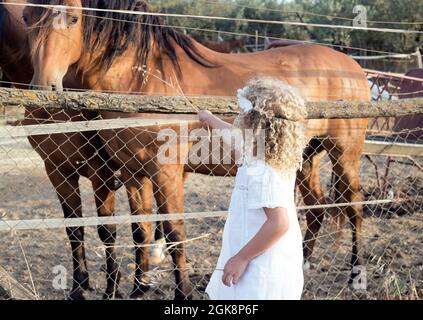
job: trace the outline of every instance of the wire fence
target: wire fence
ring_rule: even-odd
[[[219,255],[222,233],[237,167],[232,154],[209,130],[200,129],[201,124],[190,116],[129,119],[126,114],[110,119],[103,117],[101,106],[124,106],[123,97],[89,93],[96,96],[89,99],[83,93],[73,92],[73,102],[60,95],[51,94],[42,101],[42,93],[25,93],[23,98],[18,91],[0,89],[0,104],[4,104],[0,130],[0,231],[2,235],[0,262],[0,299],[70,299],[127,298],[159,299],[184,298],[208,299],[204,291]],[[422,166],[423,147],[420,100],[405,100],[398,104],[382,104],[382,100],[403,98],[404,83],[412,79],[367,70],[375,103],[350,104],[346,102],[337,103],[351,110],[349,122],[342,122],[344,112],[329,116],[323,105],[309,105],[318,118],[331,120],[315,123],[322,134],[310,133],[312,138],[304,156],[303,170],[298,173],[296,197],[299,219],[304,236],[304,267],[306,278],[303,299],[419,299],[423,297],[422,233],[423,229],[422,196]],[[290,25],[345,29],[358,29],[339,25],[313,25],[294,22],[283,22]],[[138,101],[126,96],[126,111],[138,112]],[[367,28],[377,32],[422,33],[405,29]],[[179,98],[193,109],[195,96]],[[182,15],[190,18],[225,20],[229,18]],[[242,21],[271,24],[280,22],[242,19]],[[227,110],[234,111],[234,102],[220,100],[221,104],[229,104]],[[355,48],[361,51],[388,54],[395,53]],[[378,117],[370,125],[361,118]],[[177,144],[177,149],[168,148],[170,142]],[[419,96],[423,89],[419,87],[414,93]],[[156,101],[153,105],[167,105]]]
[[[0,145],[0,186],[2,197],[0,205],[0,231],[2,235],[0,269],[0,294],[3,298],[76,299],[118,298],[171,299],[175,297],[184,298],[207,299],[204,291],[217,260],[224,223],[237,166],[231,161],[225,166],[219,165],[208,157],[193,157],[200,162],[188,162],[181,171],[179,166],[157,168],[155,161],[159,148],[166,143],[158,139],[158,126],[154,121],[143,127],[129,119],[100,120],[89,112],[36,109],[26,115],[42,132],[30,131],[5,124],[24,118],[23,109],[5,105],[3,114]],[[305,154],[303,171],[299,173],[297,191],[298,214],[304,236],[306,282],[303,299],[370,299],[421,298],[423,287],[422,235],[423,227],[422,203],[423,177],[422,167],[423,145],[421,127],[395,129],[391,126],[367,131],[363,157],[354,153],[362,141],[357,130],[348,131],[346,126],[335,136],[313,139]],[[187,120],[185,132],[179,130],[184,124],[167,123],[160,122],[160,129],[171,128],[178,132],[177,141],[188,138],[196,124]],[[51,129],[52,122],[62,123],[69,121],[86,121],[87,128]],[[360,260],[360,279],[351,281],[351,258]],[[191,155],[203,150],[187,143],[179,152]],[[214,136],[205,129],[198,138],[208,145]],[[40,125],[39,115],[48,111],[54,116]],[[354,159],[359,159],[358,170],[354,170]],[[354,231],[360,241],[351,241]],[[351,147],[340,154],[339,147]],[[163,238],[167,235],[167,249]],[[218,155],[224,157],[224,150]]]
[[[186,14],[152,12],[142,12],[126,10],[117,10],[96,8],[73,6],[62,6],[42,4],[43,5],[38,4],[24,3],[26,4],[10,2],[9,5],[29,7],[41,7],[51,9],[64,8],[76,10],[80,10],[98,12],[110,12],[122,14],[140,15],[145,16],[174,17],[190,18],[210,20],[232,21],[253,23],[270,24],[282,25],[299,26],[307,26],[320,28],[341,29],[353,30],[370,31],[388,33],[415,34],[422,34],[423,31],[407,29],[393,28],[362,27],[358,26],[327,24],[309,23],[289,21],[264,20],[258,19],[236,18],[231,17],[194,15]]]
[[[166,25],[167,28],[173,28],[184,31],[200,31],[208,33],[223,34],[233,36],[251,38],[257,38],[266,41],[272,40],[293,41],[299,41],[298,39],[289,39],[281,37],[274,37],[261,34],[253,34],[242,32],[233,32],[226,30],[219,30],[202,28],[190,27],[183,25]],[[85,8],[66,6],[58,6],[35,4],[28,4],[28,6],[37,7],[41,7],[50,9],[71,8],[80,9],[85,12],[89,9],[94,11],[94,14],[83,13],[83,16],[91,18],[97,17],[103,12],[111,12],[118,13],[119,11],[137,15],[151,15],[165,17],[175,16],[172,14],[162,13],[147,13],[127,11],[103,9]],[[341,45],[332,43],[303,40],[301,40],[302,43],[316,44],[335,48],[336,49],[343,50],[347,49],[351,51],[363,53],[382,54],[394,57],[403,53],[399,52],[395,52],[348,46],[344,44]],[[176,16],[180,16],[181,18],[210,19],[230,19],[227,17],[213,17],[181,14]],[[332,25],[322,25],[321,28],[336,29],[350,28],[350,26],[334,24]],[[393,29],[393,32],[398,33],[421,33],[421,31],[408,29]],[[302,27],[310,27],[311,25],[306,23],[297,25],[297,22],[287,21],[287,24],[292,24]],[[23,7],[27,4],[20,3],[8,2],[9,6]],[[386,28],[374,28],[380,30],[377,32],[388,32]],[[381,21],[367,21],[370,23],[384,23]],[[272,21],[261,21],[263,23],[272,23]],[[360,31],[364,32],[369,29],[362,28]],[[253,20],[245,19],[249,22],[253,22]],[[278,24],[282,21],[273,21]],[[126,21],[132,23],[137,23],[132,21]],[[101,17],[102,19],[106,19],[105,17]],[[230,18],[231,22],[234,19]],[[410,53],[412,56],[414,53]]]

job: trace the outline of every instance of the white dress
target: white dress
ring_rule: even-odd
[[[290,178],[285,177],[263,161],[258,160],[251,164],[240,167],[235,180],[235,185],[230,204],[228,218],[225,225],[223,236],[222,250],[215,270],[206,290],[211,300],[297,300],[301,298],[303,287],[303,268],[302,235],[297,217],[294,199],[295,177]],[[252,260],[237,284],[230,287],[225,286],[222,281],[223,270],[227,261],[241,250],[258,232],[267,219],[263,207],[270,208],[282,207],[287,210],[289,219],[289,228],[285,235],[273,246],[269,250]]]

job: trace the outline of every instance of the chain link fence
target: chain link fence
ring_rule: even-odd
[[[121,119],[101,124],[110,130],[110,124],[117,127],[113,130],[95,131],[73,126],[60,133],[50,123],[65,123],[69,121],[100,120],[88,112],[69,114],[57,110],[52,119],[35,119],[42,125],[30,132],[15,121],[24,118],[24,110],[6,107],[2,110],[0,145],[0,230],[2,238],[0,245],[0,298],[66,299],[70,296],[75,299],[125,298],[166,299],[189,297],[207,299],[204,291],[218,258],[226,211],[229,204],[236,168],[233,163],[223,166],[214,164],[185,166],[185,174],[176,170],[158,171],[153,160],[140,163],[139,159],[162,145],[153,126],[142,129],[128,129],[129,120]],[[421,299],[423,295],[423,171],[423,144],[422,127],[400,128],[401,119],[388,120],[392,127],[369,128],[358,170],[362,197],[357,197],[349,204],[355,186],[345,185],[345,175],[355,175],[350,171],[334,171],[343,160],[335,143],[320,152],[328,139],[315,139],[308,149],[320,154],[304,161],[316,169],[298,183],[297,192],[298,216],[304,233],[313,228],[312,237],[305,240],[304,246],[313,250],[306,264],[304,299]],[[357,216],[351,216],[351,206],[364,213],[357,254],[362,260],[359,280],[350,281],[353,221],[357,225]],[[169,214],[185,212],[184,220],[158,214]],[[35,118],[46,110],[32,110]],[[210,140],[210,132],[204,131],[202,137]],[[351,148],[357,147],[351,134]],[[145,179],[146,171],[150,172],[151,180]],[[190,134],[178,133],[178,139]],[[167,233],[168,248],[163,239]],[[137,127],[136,121],[129,126]]]

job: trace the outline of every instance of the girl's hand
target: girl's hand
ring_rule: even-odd
[[[224,272],[222,277],[222,281],[226,286],[230,287],[233,285],[231,284],[236,285],[241,277],[244,273],[246,268],[247,267],[249,262],[243,259],[238,255],[235,255],[235,256],[230,259],[229,259],[224,268]]]
[[[209,119],[211,118],[212,114],[211,112],[206,110],[203,110],[198,112],[199,120],[204,123],[208,123]]]

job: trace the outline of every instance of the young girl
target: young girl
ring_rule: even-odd
[[[304,120],[306,114],[304,101],[292,88],[280,81],[268,79],[252,80],[245,89],[237,91],[241,112],[233,127],[206,111],[199,112],[200,119],[213,129],[242,129],[250,129],[254,134],[244,140],[242,150],[238,150],[242,155],[242,165],[238,170],[229,210],[229,215],[224,229],[222,248],[216,269],[211,278],[206,291],[212,300],[300,299],[303,291],[302,250],[302,236],[297,218],[294,197],[296,173],[301,166],[303,150],[306,144]],[[259,132],[264,132],[265,143],[263,159],[254,159],[250,151],[259,151]],[[224,142],[229,143],[231,138],[223,136]]]

